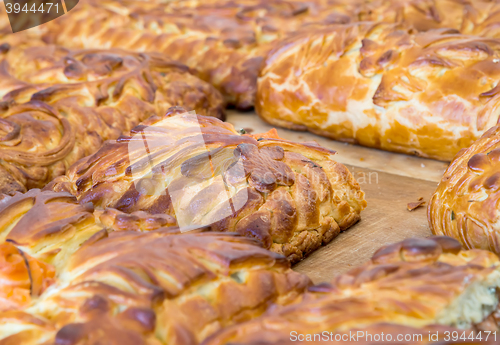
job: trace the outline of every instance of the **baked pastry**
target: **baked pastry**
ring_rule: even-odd
[[[82,160],[71,167],[66,175],[52,181],[46,189],[69,192],[77,197],[80,203],[91,203],[100,208],[110,207],[126,213],[144,211],[151,214],[162,213],[174,216],[183,231],[210,225],[212,230],[236,232],[259,239],[265,247],[288,257],[294,263],[323,244],[329,242],[360,219],[360,213],[366,206],[364,194],[346,167],[332,160],[331,155],[335,153],[314,143],[295,143],[279,138],[275,132],[252,136],[242,135],[231,125],[215,118],[186,113],[181,109],[174,109],[163,118],[152,118],[131,131],[130,136],[123,136],[114,142],[107,142],[97,153]]]
[[[386,328],[393,334],[408,327],[427,331],[427,327],[441,326],[454,328],[461,333],[465,330],[468,336],[472,330],[496,330],[497,324],[493,315],[499,303],[497,290],[500,286],[499,258],[489,251],[474,250],[468,251],[462,250],[458,241],[448,237],[437,237],[426,239],[411,239],[381,248],[368,263],[336,278],[329,284],[322,284],[309,288],[309,292],[302,296],[297,303],[270,311],[263,316],[234,327],[228,327],[206,341],[203,345],[242,344],[290,344],[293,335],[312,336],[316,334],[345,333],[355,329],[367,329],[376,334]]]
[[[199,77],[209,82],[222,92],[227,102],[241,109],[247,109],[253,106],[256,92],[256,80],[264,57],[272,47],[272,42],[283,37],[288,32],[293,31],[307,22],[316,22],[327,18],[331,21],[344,21],[350,19],[343,14],[346,0],[324,5],[319,2],[287,0],[273,1],[262,0],[174,1],[166,3],[162,1],[130,1],[109,0],[83,2],[69,14],[47,25],[45,39],[65,46],[93,48],[100,47],[115,47],[140,51],[158,51],[186,64],[195,71]]]
[[[159,51],[186,64],[197,72],[198,76],[216,86],[223,94],[228,102],[243,110],[252,107],[255,101],[256,82],[262,62],[275,43],[301,27],[321,23],[326,24],[365,21],[400,23],[411,29],[426,30],[437,28],[454,28],[468,34],[475,34],[490,37],[500,37],[500,31],[497,25],[500,6],[497,1],[477,0],[328,0],[303,1],[297,0],[236,0],[148,1],[126,0],[82,1],[77,8],[65,16],[45,26],[45,39],[67,46],[92,48],[109,46],[142,51]]]
[[[240,345],[291,345],[295,344],[308,345],[306,344],[317,345],[325,344],[336,345],[346,344],[355,345],[399,344],[410,345],[446,345],[450,344],[477,345],[483,344],[488,345],[493,345],[497,343],[495,334],[493,332],[489,333],[481,333],[471,330],[463,330],[451,327],[437,325],[433,325],[420,328],[411,327],[388,323],[381,323],[364,327],[362,326],[343,331],[333,332],[325,331],[313,334],[305,334],[294,331],[290,331],[288,337],[284,334],[277,335],[271,331],[263,330],[258,330],[259,333],[248,334],[244,337],[237,338],[236,342],[228,342],[224,339],[220,340],[216,338],[208,340],[202,345],[231,345],[235,344]],[[461,340],[460,337],[467,340]]]
[[[126,214],[114,209],[102,209],[94,210],[92,203],[80,204],[73,195],[66,193],[57,193],[50,191],[41,191],[37,189],[33,189],[26,193],[17,193],[13,196],[5,195],[0,195],[0,242],[4,242],[1,253],[4,263],[17,262],[21,265],[17,270],[12,271],[6,266],[5,276],[9,277],[12,272],[20,277],[25,277],[25,273],[18,273],[24,269],[23,263],[27,263],[28,269],[51,272],[53,266],[58,273],[61,267],[65,265],[67,260],[82,245],[94,236],[101,237],[108,232],[127,230],[141,232],[146,232],[176,225],[176,220],[172,216],[162,214],[152,215],[141,212]],[[31,274],[32,278],[45,276],[37,273]],[[16,247],[18,252],[12,251],[12,246]],[[44,289],[30,289],[37,292]],[[44,263],[36,263],[39,259]],[[53,277],[52,273],[46,277]]]
[[[291,271],[286,259],[256,246],[253,240],[238,237],[233,234],[179,234],[174,230],[160,230],[144,234],[127,231],[113,233],[109,236],[84,245],[69,261],[66,269],[60,273],[58,283],[21,313],[0,313],[0,319],[5,322],[5,327],[0,326],[0,344],[12,344],[22,338],[22,344],[45,344],[47,337],[56,343],[73,344],[94,344],[98,340],[107,344],[159,344],[164,343],[184,345],[197,344],[206,336],[222,327],[259,315],[273,303],[284,303],[297,297],[310,283],[307,277]]]
[[[52,284],[55,271],[53,267],[35,259],[10,243],[7,242],[0,245],[0,312],[26,307],[31,301],[31,297],[39,296],[46,288]]]
[[[372,0],[368,1],[354,1],[355,5],[348,10],[353,21],[366,21],[396,23],[403,24],[408,28],[418,31],[425,31],[433,29],[448,28],[459,30],[461,33],[493,38],[500,38],[500,31],[497,24],[499,18],[500,2],[496,0]]]
[[[57,193],[33,189],[24,194],[17,193],[13,196],[3,195],[0,201],[0,241],[10,243],[20,250],[20,255],[27,257],[32,257],[54,267],[57,273],[68,259],[80,246],[97,233],[106,232],[98,220],[94,217],[92,204],[78,204],[74,196],[67,193]]]
[[[59,276],[59,290],[42,296],[29,311],[53,321],[59,331],[56,339],[64,335],[78,334],[77,329],[89,329],[101,319],[130,319],[128,324],[140,326],[145,337],[156,337],[163,343],[184,345],[197,344],[209,335],[225,326],[258,316],[274,303],[285,304],[296,298],[310,283],[308,278],[290,270],[288,261],[283,257],[260,248],[256,241],[232,234],[208,233],[193,233],[181,234],[175,229],[165,229],[144,233],[125,231],[112,233],[107,237],[85,245],[72,256]],[[108,337],[114,336],[104,328],[103,333]],[[127,328],[126,322],[120,329]]]
[[[500,104],[496,82],[500,74],[500,44],[499,40],[459,35],[456,31],[442,29],[413,34],[393,24],[360,23],[344,25],[316,26],[298,33],[282,43],[268,56],[258,82],[258,99],[255,109],[263,119],[272,124],[298,130],[306,130],[335,139],[387,150],[412,154],[443,160],[451,160],[460,149],[469,146],[489,128],[498,122],[498,108]]]
[[[9,193],[42,187],[55,177],[65,173],[67,167],[81,158],[96,151],[104,140],[115,139],[123,132],[127,132],[141,121],[152,115],[162,115],[172,105],[182,105],[189,109],[198,110],[207,115],[223,117],[223,102],[219,93],[209,85],[188,73],[187,67],[156,54],[149,55],[130,53],[118,50],[89,50],[71,51],[62,47],[42,45],[37,41],[30,47],[5,44],[0,51],[0,174],[0,192]]]
[[[41,318],[34,316],[29,313],[17,310],[10,310],[12,311],[0,312],[0,345],[13,345],[17,344],[28,345],[43,345],[50,344],[50,342],[53,338],[56,330],[50,322]]]
[[[0,344],[44,344],[51,338],[54,343],[76,344],[92,344],[98,340],[111,344],[122,344],[123,336],[134,343],[158,344],[164,343],[184,345],[197,344],[206,336],[227,325],[260,315],[273,304],[286,304],[297,298],[311,282],[307,277],[292,271],[286,258],[263,249],[256,241],[233,233],[195,232],[181,234],[178,228],[161,228],[171,223],[172,218],[165,215],[152,216],[140,213],[124,215],[116,210],[99,210],[95,213],[91,204],[80,204],[69,194],[34,189],[24,194],[4,195],[0,201],[0,240],[5,241],[0,246]],[[122,229],[134,227],[134,231]]]
[[[451,236],[460,241],[464,247],[485,249],[500,254],[500,228],[498,224],[499,213],[498,208],[498,199],[500,159],[500,127],[496,126],[489,130],[477,141],[470,147],[457,155],[446,171],[435,193],[430,200],[428,210],[428,216],[430,228],[435,234]]]

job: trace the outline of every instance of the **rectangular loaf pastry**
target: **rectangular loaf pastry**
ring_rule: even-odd
[[[206,115],[223,117],[223,101],[220,93],[207,83],[190,74],[187,67],[157,54],[132,53],[119,50],[70,50],[59,46],[45,45],[42,41],[10,39],[0,42],[0,192],[9,193],[42,187],[55,177],[65,173],[67,167],[81,158],[96,151],[105,140],[115,139],[152,115],[162,115],[170,106],[179,105]]]
[[[360,23],[344,25],[316,26],[300,32],[286,40],[269,54],[258,82],[258,98],[256,109],[260,116],[271,124],[299,130],[306,130],[335,139],[377,148],[443,160],[451,160],[460,149],[467,147],[486,130],[498,122],[500,102],[498,82],[500,75],[500,40],[462,35],[451,29],[438,29],[416,34],[393,24]]]
[[[94,217],[92,205],[79,205],[71,194],[32,190],[27,193],[4,197],[0,202],[1,236],[0,255],[0,344],[48,344],[89,345],[99,343],[122,345],[157,344],[194,345],[221,328],[258,316],[274,304],[281,305],[292,301],[311,284],[306,276],[293,272],[285,257],[263,249],[257,241],[233,233],[193,232],[181,234],[177,228],[164,228],[143,232],[143,228],[122,231],[120,226],[108,228]],[[168,219],[157,219],[141,214],[120,216],[115,209],[107,213],[108,224],[129,223],[128,229],[139,219],[150,226],[169,225]]]
[[[357,222],[366,203],[360,187],[346,167],[332,160],[333,152],[314,143],[296,143],[279,138],[274,131],[260,135],[243,135],[230,124],[212,117],[200,116],[175,108],[164,117],[152,118],[132,130],[129,136],[123,136],[115,141],[109,141],[96,153],[83,159],[71,167],[66,175],[52,181],[47,189],[70,192],[82,203],[92,202],[97,207],[111,207],[127,213],[142,211],[152,214],[161,213],[174,216],[183,231],[208,225],[215,231],[237,232],[260,240],[265,247],[286,256],[293,262],[298,261]]]

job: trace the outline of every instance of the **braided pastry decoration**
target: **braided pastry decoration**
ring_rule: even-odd
[[[318,340],[318,335],[339,341],[344,334],[360,331],[380,335],[387,332],[395,336],[391,341],[396,341],[397,334],[426,334],[417,342],[415,338],[398,339],[408,341],[399,343],[429,343],[428,331],[437,332],[444,337],[446,331],[470,332],[480,330],[497,331],[499,321],[495,316],[498,306],[498,293],[500,285],[500,262],[497,256],[487,251],[475,250],[463,251],[458,241],[448,237],[436,237],[427,239],[410,239],[379,249],[368,263],[336,278],[330,283],[310,287],[308,292],[291,305],[276,309],[263,316],[237,326],[226,328],[202,344],[207,345],[238,344],[246,345],[255,344],[293,344],[301,336],[303,340],[309,339]],[[360,344],[374,344],[367,339],[360,338]],[[497,341],[491,337],[491,345]]]
[[[0,201],[0,237],[7,241],[0,245],[0,301],[9,300],[0,306],[0,344],[93,344],[97,341],[108,344],[198,344],[206,337],[223,327],[258,316],[273,304],[286,304],[297,298],[311,283],[307,277],[292,271],[286,258],[261,248],[255,240],[232,234],[192,232],[183,235],[175,228],[161,228],[166,218],[137,214],[125,215],[116,210],[93,213],[92,204],[80,205],[70,194],[36,190],[5,197]],[[128,224],[149,224],[134,230],[120,231],[128,220]],[[100,215],[109,224],[120,224],[115,228],[106,226],[98,220]]]
[[[500,100],[497,83],[500,73],[500,40],[459,35],[455,30],[440,29],[414,35],[393,25],[362,23],[358,24],[316,27],[305,30],[287,40],[269,55],[259,81],[256,109],[260,116],[269,123],[298,130],[306,130],[338,140],[358,143],[367,146],[443,160],[451,160],[460,149],[469,146],[489,128],[497,123]]]
[[[80,161],[71,167],[66,175],[52,181],[46,188],[58,191],[66,191],[76,196],[81,203],[91,202],[98,207],[111,207],[127,213],[142,211],[152,214],[161,213],[174,216],[183,230],[210,225],[212,230],[237,232],[260,240],[265,247],[286,256],[294,263],[354,224],[360,219],[360,212],[366,205],[364,194],[346,167],[332,160],[331,155],[336,153],[312,143],[296,143],[280,139],[274,131],[260,135],[241,135],[232,125],[214,118],[185,113],[183,109],[172,109],[165,117],[150,119],[132,130],[129,136],[123,136],[114,142],[109,141],[96,153]]]
[[[498,25],[500,5],[499,1],[479,0],[339,0],[334,1],[324,0],[305,1],[295,0],[235,0],[153,1],[117,0],[85,1],[81,0],[79,5],[64,17],[43,26],[46,39],[66,46],[92,48],[114,47],[130,49],[137,51],[158,51],[184,63],[197,72],[199,77],[209,82],[222,92],[227,102],[241,109],[251,108],[255,102],[257,79],[264,59],[277,42],[301,27],[319,23],[326,24],[365,21],[400,23],[409,28],[421,31],[437,28],[453,28],[465,33],[493,37],[500,37]]]
[[[500,231],[499,220],[500,214],[498,207],[500,180],[500,127],[496,126],[489,130],[477,141],[470,147],[458,154],[448,168],[429,204],[428,217],[431,229],[435,234],[451,236],[460,241],[464,247],[485,249],[500,254]]]
[[[433,29],[446,28],[459,30],[463,34],[494,38],[500,38],[500,29],[497,24],[500,18],[500,1],[496,0],[376,0],[364,1],[355,1],[349,11],[352,21],[370,21],[402,24],[406,27],[418,31],[427,31]]]
[[[2,282],[1,286],[0,295],[1,311],[14,310],[28,306],[31,301],[32,296],[37,297],[49,286],[53,283],[53,279],[55,272],[53,267],[33,258],[12,244],[7,242],[0,245],[0,278]]]
[[[66,46],[93,48],[102,47],[115,47],[140,51],[158,51],[176,60],[181,61],[197,72],[198,76],[215,86],[224,96],[227,102],[241,109],[247,109],[253,107],[256,90],[256,82],[263,59],[271,48],[273,42],[308,22],[316,22],[322,20],[335,9],[335,16],[329,20],[349,20],[347,16],[337,15],[344,13],[344,4],[328,5],[333,9],[327,13],[323,6],[314,2],[287,0],[271,1],[264,0],[225,1],[175,1],[167,3],[156,1],[151,2],[106,0],[81,2],[81,4],[64,17],[47,25],[45,39]]]
[[[4,44],[0,56],[0,191],[6,193],[42,187],[55,177],[65,173],[67,167],[81,158],[96,151],[105,140],[115,139],[152,115],[164,114],[169,107],[179,105],[212,116],[223,117],[223,102],[219,93],[209,85],[188,73],[187,67],[156,54],[143,54],[129,53],[119,50],[87,50],[73,51],[60,47],[43,45],[35,41],[31,47]]]

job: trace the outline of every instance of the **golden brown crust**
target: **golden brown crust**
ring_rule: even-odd
[[[147,231],[156,230],[165,227],[169,227],[177,225],[175,218],[166,214],[151,214],[141,211],[134,212],[129,214],[110,208],[106,208],[108,209],[95,211],[94,215],[98,217],[101,223],[108,228],[118,231],[130,230],[131,231]]]
[[[0,245],[0,313],[9,310],[24,308],[29,305],[32,296],[37,297],[49,286],[53,283],[55,272],[53,267],[35,259],[10,243],[7,242]]]
[[[322,0],[309,1],[291,0],[268,1],[264,0],[250,0],[238,1],[230,0],[157,2],[107,0],[103,1],[80,1],[79,6],[66,16],[43,27],[46,40],[58,42],[63,45],[93,48],[110,46],[141,51],[159,51],[187,64],[202,78],[218,88],[229,102],[244,110],[255,104],[256,82],[263,60],[275,43],[301,27],[322,24],[342,24],[361,21],[400,23],[413,30],[421,31],[438,28],[453,28],[468,34],[482,35],[488,37],[500,37],[500,31],[497,25],[500,6],[497,1],[481,0],[338,0],[334,1]]]
[[[127,214],[111,209],[93,211],[92,204],[78,204],[71,194],[32,190],[27,193],[0,197],[0,240],[8,240],[0,246],[0,300],[7,299],[9,303],[2,303],[0,315],[0,344],[44,344],[51,339],[57,343],[80,344],[95,344],[99,341],[114,344],[197,344],[207,336],[225,326],[258,316],[274,304],[284,305],[294,300],[311,284],[306,276],[293,272],[285,257],[263,249],[256,240],[239,236],[234,233],[194,232],[183,234],[176,228],[165,228],[160,226],[171,224],[174,219],[167,215],[149,215],[142,212]]]
[[[496,85],[500,72],[500,46],[497,40],[459,35],[456,31],[442,29],[414,35],[396,25],[361,23],[308,29],[286,40],[269,55],[259,79],[257,110],[260,116],[270,123],[295,129],[308,130],[334,139],[354,142],[368,146],[449,161],[462,148],[468,146],[486,130],[497,123],[499,100]]]
[[[228,102],[243,110],[253,106],[256,92],[256,82],[263,59],[272,46],[273,42],[306,23],[322,20],[326,17],[332,20],[349,20],[342,15],[346,1],[332,4],[290,0],[271,1],[259,0],[234,1],[230,0],[214,1],[149,2],[146,6],[144,1],[87,1],[67,15],[47,27],[48,32],[46,39],[65,45],[84,47],[117,47],[139,51],[157,51],[167,54],[172,58],[183,62],[196,71],[198,76],[214,85],[222,92]],[[93,17],[91,26],[88,18]]]
[[[296,297],[310,283],[307,278],[289,270],[289,265],[285,258],[255,246],[255,241],[230,234],[200,233],[181,234],[171,230],[160,230],[142,234],[127,232],[113,233],[109,236],[83,248],[71,258],[62,276],[64,281],[70,281],[72,285],[50,300],[62,304],[65,295],[70,296],[77,292],[80,298],[71,302],[71,308],[82,311],[78,303],[93,295],[94,288],[83,282],[91,281],[95,284],[103,283],[130,295],[127,302],[118,303],[117,308],[124,303],[130,307],[154,308],[157,314],[156,333],[161,340],[178,339],[187,336],[198,341],[221,327],[253,317],[265,311],[271,302],[284,303]],[[71,317],[81,318],[86,316],[76,314]],[[103,298],[112,298],[110,294]]]
[[[436,324],[442,324],[442,328],[460,326],[458,328],[474,330],[474,325],[482,320],[457,324],[441,316],[458,311],[447,309],[464,294],[473,283],[487,281],[492,273],[498,275],[500,262],[497,256],[489,252],[476,250],[464,251],[456,240],[446,237],[436,237],[427,239],[410,239],[380,249],[368,263],[336,278],[329,284],[321,284],[313,287],[294,304],[273,310],[261,317],[237,326],[227,328],[206,341],[203,345],[234,344],[282,344],[290,342],[292,333],[304,335],[322,334],[322,332],[343,333],[355,329],[368,329],[374,334],[379,334],[384,329],[408,331],[419,333]],[[492,288],[496,287],[495,283],[490,282]]]
[[[18,344],[29,345],[46,345],[53,344],[52,340],[56,330],[52,324],[48,321],[25,312],[16,310],[10,310],[12,311],[0,312],[0,345],[14,345]]]
[[[0,161],[0,192],[9,193],[42,187],[55,177],[65,173],[67,167],[81,158],[96,151],[105,140],[116,139],[122,132],[126,132],[151,115],[163,115],[170,106],[179,105],[212,116],[223,117],[223,103],[220,94],[209,85],[189,74],[187,67],[156,54],[137,54],[116,50],[90,50],[72,51],[61,47],[44,45],[35,41],[27,47],[23,45],[9,45],[0,55]]]
[[[49,293],[42,294],[28,310],[35,316],[50,321],[51,327],[57,330],[56,343],[62,342],[70,344],[92,344],[99,339],[113,344],[125,334],[137,343],[154,344],[166,343],[180,345],[197,344],[214,332],[226,326],[258,316],[274,304],[284,305],[295,299],[311,284],[307,277],[292,271],[286,258],[259,247],[256,241],[233,234],[224,234],[211,232],[182,234],[176,228],[164,229],[143,233],[130,231],[116,232],[86,242],[65,264],[58,274],[58,280]],[[15,318],[9,324],[27,322]],[[0,327],[0,340],[5,336]]]
[[[91,202],[98,207],[111,207],[127,213],[145,211],[152,214],[161,213],[175,216],[180,226],[211,226],[212,230],[236,232],[259,239],[266,248],[285,255],[294,263],[323,244],[328,242],[359,220],[361,211],[366,205],[363,192],[346,167],[331,160],[331,151],[311,143],[299,144],[274,137],[262,138],[266,134],[240,135],[231,125],[210,117],[173,113],[163,119],[152,119],[133,129],[130,136],[121,138],[115,142],[107,142],[97,153],[82,160],[72,167],[67,175],[55,180],[47,187],[59,191],[67,191],[76,196],[81,203]]]
[[[141,211],[127,214],[114,209],[95,209],[91,203],[80,204],[73,195],[66,193],[58,193],[34,189],[24,194],[17,193],[13,196],[0,195],[0,241],[10,243],[6,244],[4,256],[13,254],[8,250],[13,246],[17,247],[20,255],[25,258],[25,262],[29,264],[31,260],[40,260],[48,265],[55,265],[58,275],[69,258],[75,252],[85,243],[92,242],[107,236],[107,232],[120,231],[130,231],[145,232],[176,225],[175,219],[169,215],[161,214],[152,215]],[[44,268],[43,264],[34,262],[35,268],[39,265],[41,270],[50,270]]]
[[[82,345],[96,345],[100,344],[119,345],[160,345],[162,344],[151,332],[154,327],[155,316],[154,311],[147,309],[130,308],[126,310],[118,313],[113,317],[109,315],[97,315],[85,322],[68,324],[58,330],[54,340],[55,344]],[[94,301],[88,304],[99,303]],[[103,306],[93,306],[98,308]]]
[[[407,27],[419,31],[424,31],[442,28],[450,28],[458,30],[462,33],[487,37],[496,38],[500,38],[500,32],[496,24],[499,18],[500,2],[496,0],[370,0],[353,6],[350,10],[350,16],[353,20],[395,23],[399,23],[403,24]]]
[[[500,235],[498,203],[500,149],[500,128],[496,126],[487,131],[483,136],[470,147],[457,155],[445,173],[438,187],[429,204],[428,211],[429,224],[433,233],[453,237],[460,241],[466,248],[477,248],[489,250],[500,254]]]
[[[55,267],[57,275],[65,262],[81,245],[94,236],[105,231],[104,226],[95,219],[92,204],[78,204],[75,197],[67,193],[56,193],[34,189],[24,194],[17,193],[13,196],[4,195],[0,202],[0,241],[8,241],[24,253]]]

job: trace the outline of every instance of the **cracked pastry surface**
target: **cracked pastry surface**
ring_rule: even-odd
[[[443,160],[451,160],[460,149],[469,146],[489,128],[498,122],[499,97],[497,83],[500,73],[500,47],[497,40],[462,35],[451,29],[439,29],[411,35],[407,30],[392,24],[355,23],[356,24],[315,27],[300,32],[286,40],[268,56],[258,82],[258,98],[256,109],[260,116],[271,124],[299,130],[306,130],[338,140],[352,142],[367,146]]]
[[[61,47],[44,45],[36,40],[21,44],[3,43],[0,54],[0,193],[23,192],[32,188],[40,188],[57,176],[63,174],[72,163],[97,150],[105,140],[116,139],[122,132],[126,132],[151,115],[162,115],[170,106],[183,105],[189,109],[197,109],[204,114],[221,117],[223,109],[222,97],[213,87],[189,74],[187,67],[159,55],[130,53],[119,50],[70,50]]]
[[[499,199],[500,177],[500,128],[496,126],[490,129],[478,140],[471,146],[458,154],[447,169],[429,204],[428,211],[428,218],[431,229],[435,234],[451,236],[460,241],[464,247],[489,250],[500,254],[500,233],[498,203]]]
[[[123,136],[115,142],[107,142],[97,153],[82,160],[69,169],[68,174],[53,181],[46,189],[66,191],[76,196],[80,203],[92,202],[97,207],[110,207],[126,213],[144,211],[153,214],[161,213],[174,216],[182,228],[210,226],[212,230],[236,232],[259,239],[266,248],[285,255],[294,263],[323,244],[329,242],[360,219],[360,212],[366,205],[364,194],[346,167],[331,158],[333,152],[313,143],[296,143],[280,139],[274,131],[265,134],[241,135],[232,125],[213,118],[184,113],[182,109],[175,109],[162,118],[153,118],[132,130],[129,136]]]
[[[472,330],[496,330],[499,324],[494,315],[498,307],[498,289],[500,285],[500,263],[498,257],[491,252],[478,250],[464,251],[459,242],[449,237],[434,237],[426,239],[410,239],[379,249],[368,263],[335,278],[332,282],[310,287],[307,292],[291,305],[272,310],[260,317],[236,327],[229,327],[208,339],[203,345],[230,344],[291,344],[291,332],[304,335],[320,334],[325,331],[343,335],[353,329],[364,330],[378,335],[383,330],[396,334],[427,332],[431,328],[445,329],[450,328],[455,331]]]
[[[108,228],[98,220],[106,211],[94,215],[92,205],[80,205],[70,194],[33,190],[28,193],[2,197],[0,210],[2,217],[1,232],[4,242],[0,246],[0,301],[7,295],[10,305],[2,304],[0,311],[0,344],[94,344],[97,340],[112,344],[197,344],[207,336],[225,326],[257,316],[274,304],[286,304],[292,301],[311,284],[306,276],[291,271],[289,262],[282,256],[263,249],[258,241],[230,233],[200,232],[180,233],[178,228],[160,228],[163,223],[158,220],[157,230],[151,230],[151,215],[136,214],[129,220],[133,224],[139,218],[150,221],[148,227],[136,231],[122,230],[123,218],[117,228]],[[118,211],[112,209],[107,218],[117,217]]]

